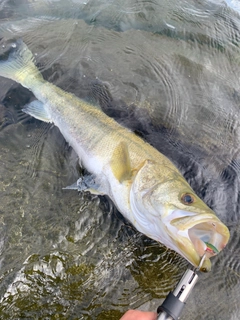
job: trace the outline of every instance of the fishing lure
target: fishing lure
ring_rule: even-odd
[[[217,254],[219,251],[215,246],[207,242],[205,242],[206,246],[207,246],[206,251],[212,254]]]

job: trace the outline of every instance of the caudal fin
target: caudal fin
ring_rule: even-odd
[[[41,73],[39,71],[35,65],[33,56],[31,52],[26,45],[22,40],[18,40],[12,44],[9,55],[7,60],[0,60],[0,76],[11,79],[30,89],[35,81],[43,80]]]

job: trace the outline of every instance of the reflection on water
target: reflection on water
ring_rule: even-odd
[[[202,275],[184,311],[184,319],[238,319],[239,281],[240,276],[239,227],[239,59],[239,14],[227,6],[214,1],[103,1],[39,1],[21,0],[16,3],[6,0],[0,4],[0,32],[1,46],[13,39],[21,37],[35,54],[38,66],[46,79],[84,99],[100,105],[105,112],[140,135],[169,157],[180,169],[194,189],[229,227],[231,232],[231,241],[225,250],[213,260],[213,269],[211,273]],[[57,128],[31,118],[21,112],[22,107],[34,98],[29,91],[8,80],[0,78],[0,195],[0,307],[1,319],[118,319],[125,310],[138,307],[155,310],[165,296],[174,286],[185,270],[187,263],[175,253],[140,234],[123,218],[105,197],[95,197],[61,189],[76,180],[82,172],[75,154],[66,143]]]

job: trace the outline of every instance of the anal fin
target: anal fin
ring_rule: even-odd
[[[39,120],[46,122],[52,122],[52,120],[50,116],[46,110],[43,103],[38,100],[33,100],[33,101],[23,107],[22,111],[30,115]]]

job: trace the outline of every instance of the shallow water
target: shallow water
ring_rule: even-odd
[[[35,55],[38,66],[46,79],[64,89],[101,106],[105,112],[136,132],[170,158],[178,167],[198,194],[230,228],[231,240],[226,249],[213,260],[213,271],[201,276],[184,310],[184,319],[238,319],[239,309],[240,256],[239,191],[239,56],[239,39],[240,19],[236,7],[213,1],[139,1],[30,1],[22,0],[17,2],[5,0],[0,3],[0,23],[1,47],[17,38],[22,38]],[[61,189],[75,182],[82,171],[74,152],[66,143],[57,128],[31,118],[21,112],[21,108],[34,97],[30,92],[9,80],[0,78],[0,192],[1,196],[0,209],[0,309],[1,319],[118,319],[128,308],[156,309],[168,292],[172,289],[187,267],[185,260],[139,233],[129,224],[105,197],[96,197]]]

